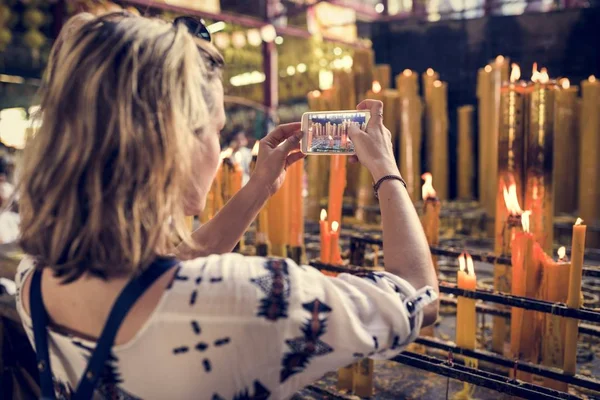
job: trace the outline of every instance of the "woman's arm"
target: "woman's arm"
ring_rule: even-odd
[[[193,232],[192,237],[198,248],[192,249],[184,243],[178,247],[178,257],[184,260],[214,254],[230,253],[255,218],[270,196],[280,188],[285,178],[285,171],[287,167],[303,157],[304,155],[298,152],[301,135],[299,122],[280,126],[259,142],[259,153],[255,169],[248,183],[209,221]]]
[[[378,192],[383,230],[384,261],[386,270],[408,281],[417,289],[426,286],[430,286],[438,290],[438,282],[433,265],[430,250],[424,232],[413,204],[404,186],[397,180],[386,180],[381,185]],[[388,175],[401,176],[393,155],[390,133],[382,124],[383,105],[380,101],[366,100],[359,104],[358,109],[368,109],[372,114],[365,133],[356,128],[350,131],[350,136],[355,144],[357,155],[361,162],[368,168],[376,182],[382,177]],[[436,302],[425,308],[423,325],[431,325],[437,318],[438,306]]]

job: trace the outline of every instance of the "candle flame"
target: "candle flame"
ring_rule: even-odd
[[[331,228],[333,232],[337,232],[339,228],[339,223],[337,221],[333,221],[331,225]]]
[[[434,70],[432,68],[428,68],[426,71],[426,74],[429,76],[433,76],[434,74]]]
[[[540,73],[538,70],[538,65],[536,61],[533,65],[532,70],[532,74],[531,81],[534,82],[538,82],[540,78]]]
[[[515,63],[512,64],[510,79],[510,82],[513,83],[519,80],[521,73],[520,67]]]
[[[432,174],[428,172],[426,172],[420,177],[425,181],[422,187],[422,198],[424,201],[428,199],[429,198],[435,199],[437,196],[437,194],[432,184],[433,177],[432,179]]]
[[[327,218],[327,211],[324,209],[322,209],[320,213],[320,221],[325,221]]]
[[[516,184],[512,182],[507,190],[506,184],[503,189],[503,195],[506,207],[508,212],[512,215],[521,215],[523,212],[519,204],[516,189]]]
[[[466,268],[465,253],[463,253],[465,252],[461,253],[459,257],[458,256],[459,265],[459,269],[464,272]]]
[[[529,210],[525,211],[521,214],[521,221],[522,227],[524,232],[530,232],[530,221],[529,216],[530,216],[532,212]]]
[[[312,96],[316,98],[320,97],[321,96],[321,92],[319,90],[315,90],[311,92]]]
[[[437,81],[434,81],[433,85],[438,88],[442,86],[442,82],[439,80],[435,80]]]
[[[407,76],[411,76],[413,72],[411,72],[413,71],[409,69],[406,69],[403,71],[403,75]]]
[[[254,145],[251,152],[252,156],[257,156],[259,151],[259,141],[257,140]]]
[[[540,72],[539,81],[540,83],[544,84],[549,82],[549,76],[547,68],[542,68]]]
[[[490,65],[486,65],[484,68],[484,71],[488,73],[492,71],[492,67]]]
[[[330,139],[328,140],[333,140],[333,136],[331,135],[330,134],[328,138]]]
[[[566,78],[562,80],[561,84],[563,89],[569,89],[570,87],[570,82],[568,78]]]
[[[233,153],[233,149],[232,148],[228,148],[224,150],[220,153],[220,160],[226,159],[231,157]]]
[[[382,87],[378,80],[377,82],[375,79],[372,84],[372,91],[375,93],[380,93],[382,89]]]
[[[558,254],[559,260],[564,260],[566,256],[566,248],[565,246],[561,246],[558,250]]]
[[[474,269],[474,265],[473,260],[470,254],[468,253],[466,253],[466,258],[467,270],[468,274],[474,276],[475,274]]]
[[[594,75],[590,75],[588,79],[590,83],[591,82],[595,82],[596,81],[596,77]]]
[[[498,55],[495,60],[497,64],[498,63],[503,63],[505,59],[504,56],[500,55]]]
[[[583,223],[583,219],[579,218],[578,217],[575,223],[575,225],[581,225]]]

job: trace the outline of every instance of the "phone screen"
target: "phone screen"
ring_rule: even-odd
[[[304,135],[303,151],[306,153],[319,154],[354,154],[354,145],[348,135],[349,127],[353,125],[365,131],[370,115],[369,111],[332,111],[330,112],[323,112],[307,113],[305,122]]]

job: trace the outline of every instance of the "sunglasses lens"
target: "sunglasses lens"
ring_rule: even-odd
[[[189,17],[179,17],[175,19],[174,24],[180,23],[184,24],[191,34],[202,39],[211,42],[211,37],[210,33],[204,24],[203,21],[199,20]]]

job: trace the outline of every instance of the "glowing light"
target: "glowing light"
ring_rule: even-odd
[[[283,44],[284,40],[283,37],[279,36],[278,35],[275,39],[275,43],[278,45],[279,45]]]
[[[321,96],[321,92],[319,90],[315,90],[311,92],[312,96],[316,98],[320,97]]]
[[[296,71],[295,67],[290,65],[290,66],[287,67],[286,71],[289,76],[293,76],[294,75]]]
[[[373,81],[372,85],[372,89],[373,93],[380,93],[382,89],[381,84],[377,81]]]
[[[530,230],[530,221],[529,216],[530,216],[532,212],[529,210],[525,211],[524,211],[521,216],[521,221],[522,227],[524,232],[529,232]]]
[[[383,13],[383,12],[385,8],[384,4],[380,3],[378,3],[375,7],[375,11],[380,14]]]
[[[257,71],[251,71],[253,72],[248,72],[238,75],[231,77],[230,80],[231,85],[236,87],[243,86],[260,83],[264,82],[266,78],[265,74],[261,72]]]
[[[426,74],[429,76],[433,76],[434,74],[434,70],[432,68],[428,68],[426,71]]]
[[[333,85],[333,72],[331,71],[323,69],[319,71],[319,89],[324,90],[330,89]]]
[[[592,75],[588,78],[589,82],[594,82],[596,81],[596,77],[593,75]]]
[[[434,86],[434,87],[438,88],[442,86],[442,82],[438,80],[436,80],[436,82],[435,80],[433,84]]]
[[[486,73],[490,73],[492,71],[492,67],[490,65],[486,65],[484,68],[484,70]]]
[[[296,69],[299,73],[303,73],[306,72],[307,68],[306,64],[302,63],[301,63],[297,65]]]
[[[331,225],[331,228],[333,232],[337,232],[339,228],[339,223],[337,221],[333,221]]]
[[[31,126],[27,118],[26,112],[24,108],[8,108],[0,111],[0,139],[5,145],[19,149],[23,149],[25,146],[26,138],[28,137],[27,133]]]
[[[336,56],[340,56],[342,53],[342,49],[339,47],[335,47],[333,52]]]
[[[521,71],[519,66],[515,63],[512,64],[510,79],[510,82],[514,83],[514,82],[518,81],[521,75]]]
[[[341,62],[342,60],[342,67],[345,68],[351,68],[353,65],[353,60],[351,56],[349,55],[345,55],[347,56],[342,57]]]
[[[498,55],[495,60],[495,62],[499,64],[503,63],[505,59],[504,56],[500,55]]]
[[[432,184],[433,178],[431,173],[427,172],[423,174],[422,174],[421,178],[425,181],[422,187],[422,198],[424,201],[430,198],[434,200],[437,196],[437,194]]]
[[[231,40],[233,47],[238,48],[238,49],[244,47],[246,44],[246,38],[245,34],[241,31],[237,31],[239,32],[233,32],[231,36]]]
[[[575,225],[581,225],[583,223],[583,219],[582,219],[578,217],[575,223]]]
[[[224,150],[220,153],[220,160],[222,160],[226,158],[230,158],[231,157],[233,153],[233,149],[232,148],[228,148]]]
[[[260,29],[261,36],[264,41],[268,43],[272,42],[276,39],[277,35],[275,28],[273,25],[269,24],[264,26]]]
[[[566,248],[565,246],[561,246],[558,250],[558,254],[559,260],[564,260],[566,256]]]
[[[570,82],[568,78],[566,78],[562,80],[561,85],[563,89],[569,89],[570,87]]]
[[[327,218],[327,211],[324,209],[322,209],[320,213],[320,221],[325,221]]]
[[[207,30],[212,34],[219,32],[225,29],[226,25],[225,22],[221,21],[220,21],[207,26]]]
[[[532,74],[531,81],[534,82],[538,82],[540,78],[540,73],[538,70],[538,66],[536,61],[533,65],[532,70]]]
[[[251,29],[247,31],[247,40],[249,44],[255,47],[259,46],[262,42],[262,37],[261,39],[260,31],[257,29]]]
[[[257,156],[259,151],[259,143],[261,143],[257,140],[254,145],[251,152],[252,156]]]
[[[413,71],[409,69],[405,69],[403,72],[403,75],[409,77],[407,76],[411,76],[413,73]]]
[[[224,32],[222,32],[214,35],[214,40],[215,46],[222,50],[228,48],[230,44],[230,35]]]

